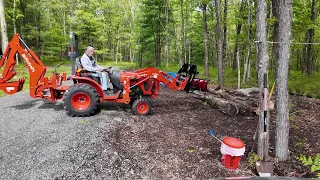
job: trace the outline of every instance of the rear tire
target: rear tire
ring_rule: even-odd
[[[132,109],[134,113],[134,114],[141,115],[145,116],[151,113],[151,103],[147,100],[149,99],[143,98],[138,98],[140,99],[136,99],[133,103],[132,105]]]
[[[81,117],[89,116],[95,114],[97,111],[99,103],[99,97],[97,92],[96,89],[91,86],[87,84],[73,84],[65,93],[63,98],[64,106],[64,107],[69,115],[74,116],[83,116]]]

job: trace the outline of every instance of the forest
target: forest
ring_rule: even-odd
[[[216,1],[182,0],[135,0],[107,1],[53,0],[49,1],[43,0],[39,1],[31,0],[3,0],[6,25],[6,31],[2,30],[2,38],[5,33],[9,41],[15,33],[19,33],[31,49],[45,62],[49,64],[59,61],[68,61],[67,55],[70,31],[77,33],[80,40],[79,50],[81,54],[87,45],[95,46],[98,61],[128,62],[133,63],[138,67],[149,66],[160,67],[165,69],[183,64],[184,62],[197,64],[200,70],[200,75],[210,78],[214,82],[218,81],[226,86],[241,87],[251,87],[257,84],[257,67],[256,14],[256,0],[221,0]],[[290,47],[290,64],[289,89],[290,93],[316,97],[320,97],[318,80],[320,65],[320,60],[317,55],[319,51],[319,35],[317,25],[319,21],[319,3],[315,0],[293,0],[292,9],[292,37]],[[276,43],[274,30],[276,26],[275,15],[276,6],[273,5],[271,0],[267,0],[267,33],[269,57],[269,74],[271,86],[275,78],[275,59],[272,53]]]

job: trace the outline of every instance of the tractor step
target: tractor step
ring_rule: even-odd
[[[113,89],[110,89],[102,91],[104,92],[104,96],[114,96],[115,95],[113,91]]]

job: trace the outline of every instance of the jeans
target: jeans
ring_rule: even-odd
[[[108,80],[109,82],[108,73],[106,72],[97,72],[98,77],[99,76],[102,86],[102,90],[107,90],[108,86]]]

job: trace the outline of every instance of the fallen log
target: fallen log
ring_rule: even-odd
[[[235,116],[239,114],[246,116],[252,116],[254,113],[255,115],[254,110],[256,108],[252,108],[243,102],[240,102],[231,96],[224,94],[222,95],[221,92],[219,97],[217,93],[211,93],[200,91],[192,91],[192,94],[193,92],[195,98],[208,102],[210,105],[218,109],[224,113],[229,115],[231,116]]]
[[[258,115],[260,114],[259,103],[259,92],[258,88],[251,88],[235,90],[231,89],[211,88],[207,88],[207,92],[199,91],[193,91],[196,97],[197,98],[207,102],[214,107],[218,109],[226,114],[233,116],[240,114],[240,115],[249,116]],[[272,110],[274,109],[274,104],[270,99],[269,104],[269,109]]]

